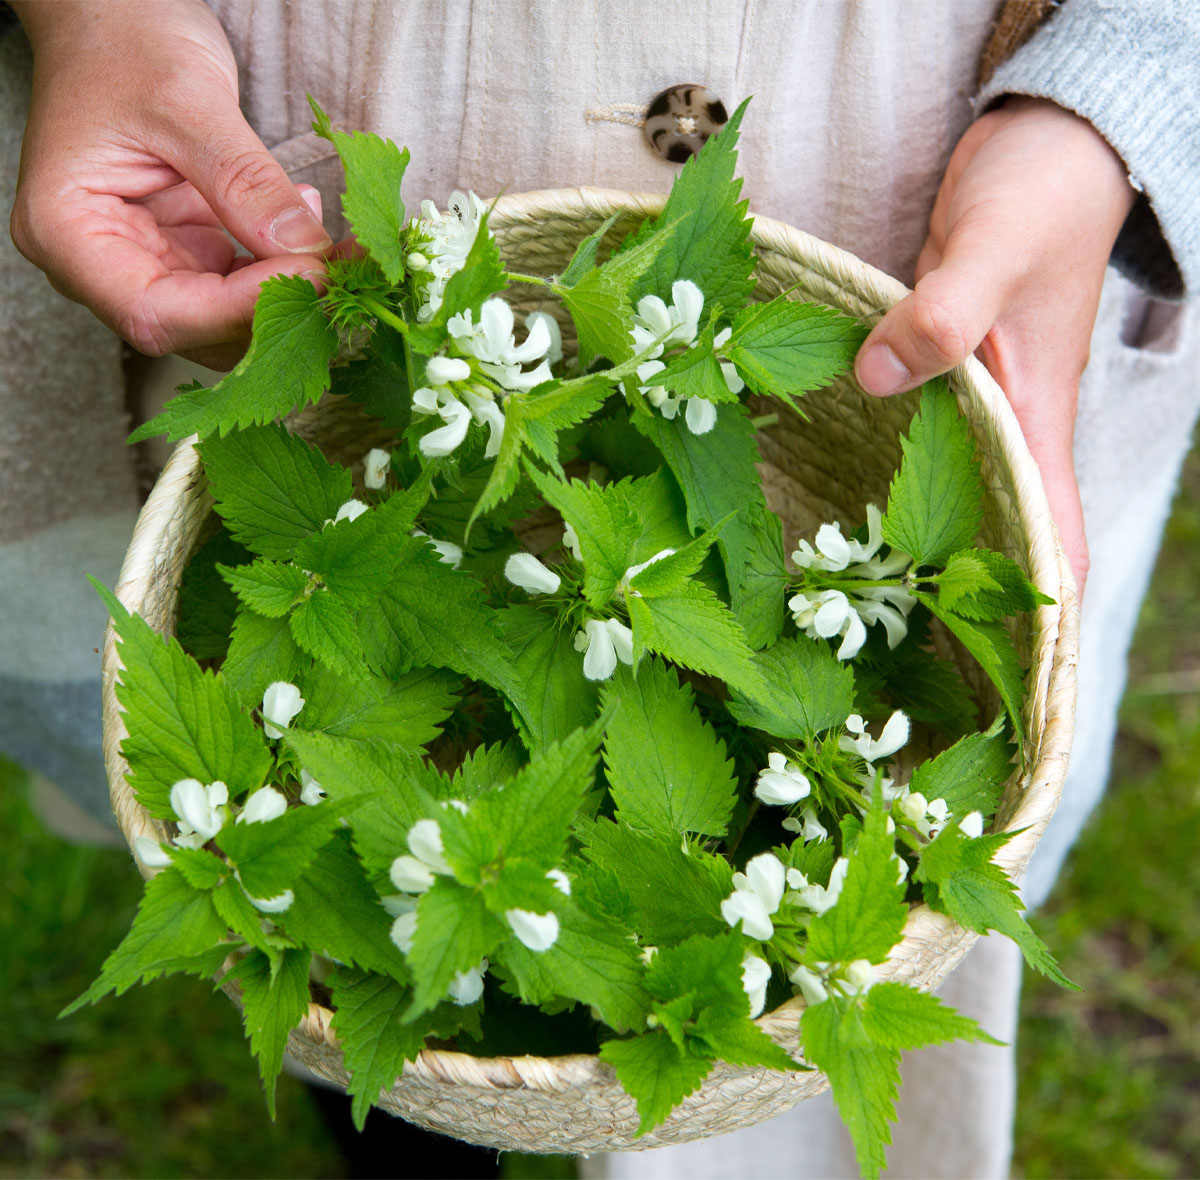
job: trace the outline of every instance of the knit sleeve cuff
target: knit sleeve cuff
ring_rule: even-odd
[[[1177,300],[1200,291],[1200,106],[1194,97],[1200,93],[1200,8],[1189,4],[1113,3],[1109,0],[1068,0],[1009,61],[1000,66],[976,99],[980,113],[1006,95],[1017,94],[1048,99],[1088,120],[1119,154],[1141,192],[1116,242],[1112,262],[1153,296]]]

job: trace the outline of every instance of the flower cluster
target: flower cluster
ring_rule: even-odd
[[[896,647],[907,634],[907,618],[917,600],[898,579],[894,585],[858,585],[854,583],[896,579],[911,566],[911,556],[894,550],[885,559],[877,556],[883,544],[881,511],[874,505],[867,505],[868,539],[866,543],[844,537],[839,523],[824,523],[815,536],[816,547],[802,539],[791,558],[800,569],[843,575],[837,579],[838,586],[797,593],[787,603],[797,627],[813,639],[843,638],[836,655],[844,660],[853,658],[865,643],[868,624],[883,623],[890,648]]]
[[[689,348],[695,347],[705,295],[697,285],[689,280],[680,280],[673,283],[671,306],[658,296],[648,295],[639,300],[630,333],[636,350],[641,353],[650,348],[649,358],[637,367],[640,393],[668,420],[674,419],[682,406],[689,431],[697,435],[711,431],[716,422],[716,406],[705,397],[685,398],[671,392],[665,386],[645,384],[667,366],[660,358],[666,350],[679,345]],[[719,361],[729,392],[736,394],[744,388],[744,383],[731,362]],[[719,348],[730,340],[731,330],[727,327],[714,337],[714,347]]]
[[[743,934],[758,941],[767,942],[774,938],[775,928],[772,918],[784,907],[797,907],[819,915],[833,907],[843,887],[849,863],[844,856],[835,862],[827,886],[810,883],[806,875],[798,869],[788,867],[772,853],[768,852],[754,857],[746,864],[745,871],[733,875],[734,892],[721,903],[722,918],[735,929],[740,922]]]
[[[429,200],[421,202],[421,217],[414,225],[413,241],[421,247],[407,254],[406,263],[409,272],[424,280],[420,283],[421,301],[417,314],[419,322],[427,322],[433,318],[442,304],[446,285],[452,275],[462,269],[478,234],[486,209],[481,200],[472,192],[455,191],[450,195],[448,212],[443,213]]]

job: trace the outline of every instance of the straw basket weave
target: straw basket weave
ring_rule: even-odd
[[[822,1074],[716,1066],[703,1085],[658,1129],[636,1141],[637,1112],[610,1069],[595,1056],[476,1058],[460,1052],[426,1049],[381,1100],[382,1107],[420,1125],[494,1148],[546,1152],[638,1149],[728,1132],[778,1114],[828,1085]],[[973,359],[951,373],[951,384],[979,444],[987,493],[982,538],[1021,563],[1037,586],[1057,601],[1021,621],[1017,647],[1030,668],[1025,715],[1028,743],[1026,763],[1006,789],[997,827],[1025,829],[1001,853],[1000,864],[1019,878],[1056,805],[1065,773],[1073,722],[1077,619],[1072,578],[1049,514],[1040,480],[1003,393]],[[808,423],[786,411],[760,437],[766,497],[783,519],[788,544],[830,519],[857,522],[869,500],[882,505],[899,456],[898,436],[914,409],[912,397],[872,400],[847,379],[805,401]],[[116,591],[124,603],[166,634],[174,630],[179,579],[211,516],[212,503],[194,447],[185,441],[176,450],[142,512]],[[562,271],[578,241],[616,211],[623,214],[608,239],[615,243],[644,217],[660,212],[663,198],[584,188],[513,195],[498,201],[491,222],[502,251],[513,269],[546,275]],[[872,324],[907,291],[902,285],[844,252],[780,223],[759,218],[751,234],[759,259],[757,297],[765,299],[794,287],[792,298],[821,301]],[[912,910],[904,936],[880,974],[927,990],[947,978],[977,936],[921,905]],[[140,808],[126,782],[127,765],[118,752],[125,730],[113,688],[120,671],[110,629],[104,653],[104,736],[113,805],[126,837],[166,838],[166,828]],[[371,423],[341,398],[330,397],[297,417],[292,428],[351,466],[376,442]],[[314,1003],[290,1039],[290,1052],[319,1075],[343,1085],[347,1078],[328,1010]],[[758,1020],[769,1034],[795,1051],[801,1001],[793,1000]],[[991,687],[965,657],[960,666],[988,716],[998,707]],[[569,327],[558,307],[541,302],[541,288],[517,287],[514,301],[522,311],[544,306]],[[947,654],[956,648],[942,635]]]

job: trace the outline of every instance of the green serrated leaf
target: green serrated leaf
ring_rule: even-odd
[[[697,1089],[714,1065],[714,1061],[681,1051],[664,1031],[657,1030],[626,1040],[609,1040],[600,1047],[600,1058],[614,1067],[622,1087],[636,1100],[640,1119],[637,1136],[644,1134],[665,1120],[675,1106]]]
[[[725,746],[695,710],[692,690],[659,660],[644,661],[636,678],[623,667],[604,690],[604,711],[612,710],[605,733],[605,762],[618,820],[641,831],[675,835],[690,831],[712,836],[724,836],[737,794],[737,779]]]
[[[721,351],[732,361],[749,387],[759,394],[776,396],[792,404],[792,398],[830,384],[835,378],[849,371],[868,330],[850,317],[824,305],[795,302],[782,295],[768,302],[746,306],[735,315],[730,339]]]
[[[939,600],[945,609],[954,610],[959,599],[969,598],[979,592],[989,592],[994,597],[1002,593],[1002,587],[991,575],[978,550],[966,549],[952,555],[947,559],[944,570],[938,575],[937,586]]]
[[[646,385],[665,388],[681,398],[700,397],[712,402],[736,402],[739,395],[730,389],[715,353],[713,342],[716,324],[713,317],[693,345],[666,362],[666,367],[649,378]]]
[[[217,508],[232,536],[254,552],[267,558],[290,560],[301,541],[318,531],[354,493],[349,471],[328,462],[320,452],[278,425],[247,428],[221,439],[211,438],[198,446]]]
[[[399,284],[405,273],[404,253],[401,241],[405,210],[401,197],[401,183],[411,156],[407,149],[401,149],[389,139],[362,132],[347,133],[334,130],[327,115],[310,96],[309,101],[315,116],[314,131],[334,145],[343,163],[346,182],[341,205],[357,242],[369,252],[392,284]]]
[[[284,950],[276,965],[262,952],[254,951],[234,967],[226,978],[238,980],[242,986],[243,1021],[252,1051],[258,1059],[270,1117],[275,1118],[275,1085],[280,1072],[289,1034],[307,1014],[310,999],[309,986],[309,969],[311,953],[298,950]]]
[[[889,545],[913,556],[915,567],[942,564],[951,554],[972,544],[982,519],[982,490],[974,443],[967,421],[961,417],[945,378],[937,378],[923,385],[921,401],[906,438],[900,439],[904,458],[891,483],[887,511],[882,522],[883,536]]]
[[[228,654],[222,666],[221,676],[246,708],[258,708],[265,690],[271,683],[278,681],[294,683],[311,660],[296,644],[287,618],[270,619],[243,608],[238,615],[233,628]]]
[[[913,880],[926,884],[926,899],[932,908],[948,914],[963,926],[981,933],[990,929],[999,931],[1017,942],[1029,965],[1064,987],[1076,987],[1059,968],[1051,952],[1021,916],[1022,904],[1014,886],[1002,869],[992,862],[993,855],[1017,833],[1005,833],[973,839],[963,836],[955,823],[944,829],[922,852]]]
[[[1052,604],[1054,600],[1036,589],[1016,562],[1002,554],[980,548],[954,555],[938,580],[939,599],[945,607],[961,617],[979,621],[996,621],[1017,613],[1033,610],[1038,606]],[[970,584],[953,584],[954,563],[969,557],[969,564],[982,572]]]
[[[335,365],[331,371],[330,394],[343,395],[362,406],[365,411],[399,433],[407,429],[412,417],[411,390],[403,337],[388,325],[377,324],[371,338],[370,354],[343,365]]]
[[[921,763],[914,769],[910,785],[913,791],[921,793],[930,800],[944,797],[953,816],[960,817],[978,809],[987,819],[994,815],[1004,785],[1013,773],[1013,758],[1016,748],[1008,741],[1001,716],[986,732],[969,734],[934,758]]]
[[[871,987],[862,1006],[862,1027],[873,1043],[890,1049],[911,1050],[955,1040],[980,1041],[995,1045],[1004,1044],[985,1032],[976,1021],[957,1012],[934,996],[899,982],[880,982]]]
[[[652,555],[657,558],[629,580],[629,590],[636,594],[648,598],[657,597],[680,590],[686,581],[699,571],[710,548],[715,543],[723,528],[733,520],[735,514],[731,514],[715,526],[664,557]]]
[[[558,280],[559,286],[572,287],[595,266],[598,250],[602,240],[622,214],[618,212],[611,215],[594,231],[579,242],[568,265]]]
[[[746,696],[738,692],[729,703],[730,712],[743,725],[762,730],[775,737],[793,740],[809,738],[836,725],[841,725],[854,710],[854,675],[849,665],[838,660],[827,645],[800,635],[779,640],[773,646],[755,654],[753,660],[760,673],[759,684],[766,687],[758,694]]]
[[[289,624],[297,646],[339,676],[354,679],[366,674],[363,646],[353,609],[338,595],[328,588],[318,590],[302,601],[289,617]]]
[[[175,818],[168,799],[171,787],[181,779],[194,778],[205,784],[223,780],[233,796],[262,785],[272,763],[262,735],[221,677],[201,670],[173,638],[166,641],[139,616],[130,614],[112,593],[92,578],[92,583],[107,605],[120,639],[118,650],[123,667],[116,692],[129,732],[120,749],[132,768],[128,779],[142,805],[158,818]]]
[[[308,584],[308,575],[298,566],[260,558],[249,565],[217,567],[223,579],[247,608],[268,618],[281,618],[295,605]]]
[[[738,575],[729,585],[731,610],[745,631],[750,648],[758,651],[774,643],[780,636],[785,620],[788,577],[785,565],[781,521],[763,502],[752,501],[734,519],[724,545],[727,570],[732,567],[739,569]]]
[[[255,308],[251,343],[245,356],[228,375],[211,388],[189,388],[165,404],[162,412],[132,433],[128,441],[134,444],[165,433],[173,443],[195,432],[204,438],[268,422],[318,400],[329,386],[329,365],[337,350],[339,338],[322,311],[320,295],[308,280],[300,277],[273,276],[264,283]]]
[[[203,849],[193,849],[166,845],[165,848],[171,858],[173,866],[179,870],[181,874],[191,887],[199,891],[215,889],[232,871],[219,857]]]

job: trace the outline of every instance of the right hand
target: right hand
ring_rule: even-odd
[[[303,275],[318,283],[331,242],[321,224],[320,198],[315,189],[294,186],[247,123],[239,108],[236,64],[221,25],[201,0],[27,0],[13,4],[34,48],[33,91],[11,224],[13,241],[62,294],[87,306],[139,352],[155,356],[176,352],[214,368],[229,368],[246,348],[259,287],[271,275]],[[225,229],[254,257],[239,256]]]

